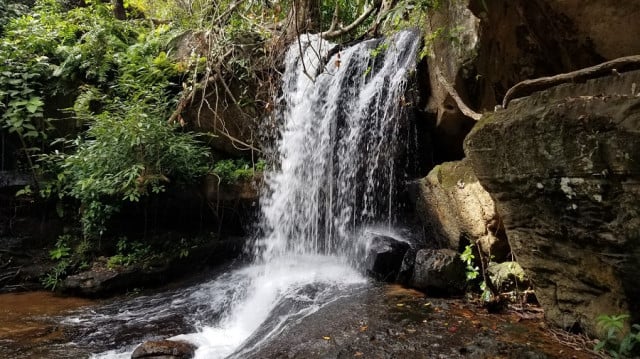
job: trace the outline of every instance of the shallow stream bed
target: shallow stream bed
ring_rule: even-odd
[[[354,287],[310,315],[293,320],[269,340],[256,346],[254,344],[261,341],[261,331],[271,331],[272,326],[262,325],[232,357],[247,358],[591,358],[597,357],[586,349],[578,350],[561,344],[555,340],[539,314],[530,312],[520,313],[489,314],[475,303],[460,299],[427,298],[423,293],[393,285],[371,285]],[[99,352],[131,346],[145,340],[171,337],[192,329],[190,316],[196,309],[196,303],[177,303],[197,292],[187,288],[170,290],[156,295],[107,302],[61,297],[45,292],[0,295],[0,310],[2,317],[0,328],[0,352],[4,358],[52,358],[89,357],[91,352]],[[266,321],[277,319],[276,311]],[[94,323],[83,322],[88,318],[94,318]],[[118,312],[112,319],[107,315]],[[241,348],[254,348],[247,351]]]

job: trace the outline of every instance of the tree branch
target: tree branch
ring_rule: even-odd
[[[368,9],[359,17],[346,27],[341,27],[338,29],[333,29],[333,23],[329,30],[321,33],[321,37],[327,39],[338,37],[343,35],[353,30],[362,24],[366,20],[375,12],[379,10],[382,3],[378,1]]]

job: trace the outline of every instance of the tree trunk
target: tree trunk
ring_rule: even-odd
[[[308,32],[320,32],[320,0],[294,0],[288,16],[287,39],[294,39],[300,34]]]
[[[113,0],[113,7],[114,5],[113,11],[114,17],[119,20],[125,20],[126,18],[126,12],[124,7],[123,0]]]

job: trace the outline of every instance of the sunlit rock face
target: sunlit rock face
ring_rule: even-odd
[[[425,177],[418,182],[415,195],[416,201],[416,209],[430,238],[441,246],[456,250],[462,251],[467,244],[478,244],[484,257],[495,262],[501,262],[507,259],[510,251],[508,241],[494,202],[489,194],[480,184],[474,173],[469,160],[465,159],[460,161],[446,162],[437,166]]]
[[[597,334],[596,317],[603,314],[631,313],[635,322],[639,320],[640,288],[639,284],[640,258],[640,101],[637,85],[640,81],[640,72],[636,71],[588,81],[583,84],[564,84],[513,102],[505,109],[484,116],[465,141],[465,151],[480,182],[495,200],[515,256],[533,282],[537,296],[551,322],[564,327],[578,327],[591,334]]]

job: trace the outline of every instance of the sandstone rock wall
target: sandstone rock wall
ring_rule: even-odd
[[[549,320],[562,327],[583,329],[590,334],[598,334],[594,319],[603,314],[631,313],[634,323],[640,319],[640,166],[640,99],[637,86],[640,82],[640,71],[591,80],[584,84],[567,84],[512,102],[508,109],[485,115],[465,141],[465,151],[480,182],[495,200],[517,259],[533,282],[537,296]]]
[[[420,216],[429,230],[427,235],[430,239],[439,243],[443,246],[455,250],[463,250],[467,244],[478,244],[487,259],[493,256],[495,260],[500,261],[504,260],[509,252],[509,246],[494,203],[488,192],[486,192],[478,181],[468,160],[452,162],[447,162],[435,167],[428,176],[420,180],[418,187],[417,202],[417,209]]]

